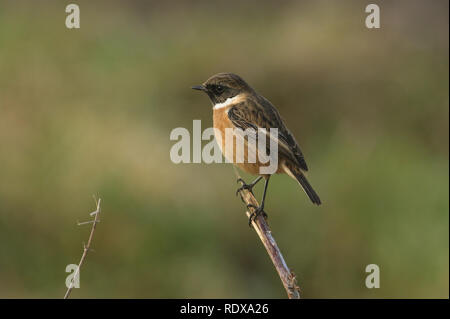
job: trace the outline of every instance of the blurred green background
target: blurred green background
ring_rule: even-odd
[[[242,202],[234,195],[237,184],[230,164],[173,164],[169,157],[171,129],[178,127],[192,128],[192,119],[202,119],[203,129],[212,125],[212,110],[207,97],[189,89],[217,72],[236,72],[276,105],[300,143],[310,167],[309,179],[325,203],[320,208],[312,205],[295,181],[284,175],[272,177],[266,208],[273,233],[290,267],[296,273],[305,298],[408,298],[449,297],[449,86],[448,1],[377,1],[381,9],[381,30],[365,28],[365,1],[245,2],[172,2],[168,4],[139,1],[75,1],[81,8],[81,29],[65,29],[65,1],[0,1],[0,6],[0,297],[61,298],[65,293],[66,264],[78,263],[90,226],[76,226],[76,221],[87,220],[94,209],[93,193],[103,198],[103,214],[92,244],[94,250],[81,271],[81,288],[72,292],[72,298],[221,298],[285,298],[285,292],[260,241],[248,226]],[[381,289],[365,288],[365,266],[375,262],[381,269]],[[260,199],[262,184],[255,192]]]

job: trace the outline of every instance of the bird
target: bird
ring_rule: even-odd
[[[215,137],[220,148],[225,157],[227,157],[225,141],[226,129],[239,129],[243,130],[250,129],[258,130],[265,129],[266,139],[270,138],[268,131],[272,128],[278,128],[277,144],[278,148],[278,159],[275,173],[280,174],[284,173],[288,175],[299,183],[313,204],[321,205],[321,200],[309,182],[305,175],[308,169],[304,156],[295,138],[286,125],[275,106],[267,99],[258,93],[238,75],[231,73],[219,73],[212,76],[200,85],[193,86],[192,89],[202,91],[206,93],[213,105],[213,126],[215,130]],[[254,209],[249,218],[249,225],[260,214],[267,218],[264,208],[269,180],[272,174],[261,174],[261,167],[266,166],[258,159],[252,162],[248,161],[250,150],[245,150],[244,155],[244,160],[241,164],[234,155],[227,159],[242,170],[253,175],[259,175],[254,181],[248,184],[242,179],[237,180],[243,185],[237,190],[236,194],[245,189],[253,193],[253,188],[263,177],[265,181],[261,203],[258,208],[250,204]],[[246,138],[245,142],[247,147],[257,152],[259,144],[254,139]],[[235,140],[233,140],[232,150],[236,150]]]

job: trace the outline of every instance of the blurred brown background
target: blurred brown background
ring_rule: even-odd
[[[207,98],[189,89],[217,72],[236,72],[277,106],[302,147],[311,170],[308,176],[325,203],[319,208],[312,205],[295,182],[284,175],[272,178],[266,207],[273,232],[290,267],[296,272],[305,298],[373,298],[449,297],[449,186],[448,1],[376,1],[381,9],[381,30],[366,29],[364,7],[371,2],[306,1],[300,2],[173,2],[164,5],[141,1],[75,1],[81,9],[81,29],[65,29],[65,1],[0,1],[0,297],[59,298],[65,293],[66,264],[78,263],[90,226],[75,226],[94,210],[93,193],[103,198],[103,214],[94,239],[92,252],[81,272],[81,288],[73,291],[72,298],[167,298],[174,297],[285,298],[285,294],[266,252],[253,231],[249,229],[241,201],[233,195],[237,186],[231,165],[173,164],[170,160],[170,131],[177,126],[192,129],[192,119],[202,119],[203,129],[212,125],[211,105]],[[381,267],[381,289],[365,288],[365,266],[374,263]],[[255,191],[260,198],[261,186]]]

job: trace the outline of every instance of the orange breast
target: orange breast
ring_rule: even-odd
[[[267,166],[267,162],[266,164],[258,162],[257,155],[256,156],[256,163],[248,163],[248,150],[246,145],[244,148],[244,154],[243,152],[244,162],[240,164],[237,159],[236,152],[236,141],[233,137],[233,142],[229,145],[225,145],[225,141],[226,131],[227,128],[234,129],[235,127],[232,123],[228,117],[227,112],[231,106],[218,109],[213,109],[213,125],[216,130],[216,135],[215,133],[216,140],[222,152],[229,162],[231,162],[237,166],[244,171],[254,175],[260,175],[259,170],[260,166]],[[225,151],[228,146],[228,153]],[[227,156],[227,154],[232,154],[232,156]]]

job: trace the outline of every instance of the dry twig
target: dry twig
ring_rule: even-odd
[[[100,221],[99,218],[100,213],[101,209],[100,205],[101,203],[101,199],[96,200],[94,196],[94,199],[96,203],[96,211],[95,211],[90,214],[91,216],[95,216],[93,220],[85,222],[77,222],[78,226],[86,224],[92,223],[92,226],[87,245],[83,245],[83,253],[80,261],[68,288],[64,296],[64,299],[67,299],[73,289],[74,285],[76,279],[79,275],[81,267],[83,264],[88,253],[88,251],[93,250],[90,248],[94,232],[96,228],[96,224]]]
[[[295,275],[288,267],[280,251],[269,227],[265,219],[261,214],[256,219],[252,221],[252,225],[266,249],[267,252],[272,261],[286,291],[289,299],[300,299],[300,289],[297,284]],[[259,206],[258,202],[250,191],[243,189],[239,193],[243,202],[247,205],[253,205],[257,208]],[[249,207],[246,212],[247,216],[250,217],[254,209],[255,208]],[[235,172],[238,178],[241,177],[235,168]]]

